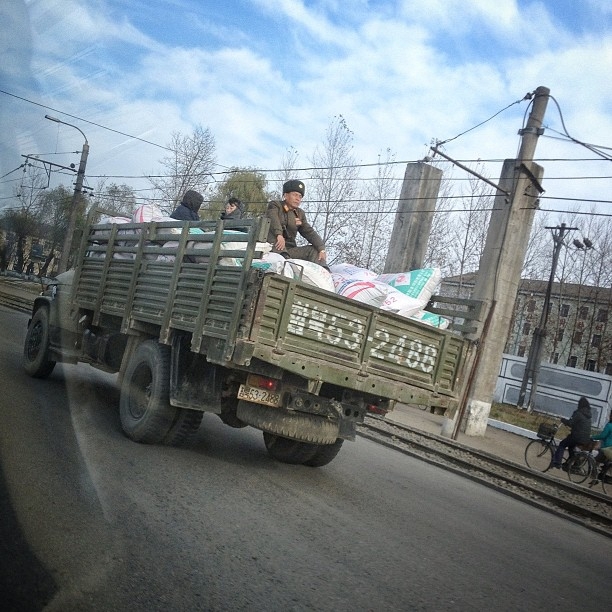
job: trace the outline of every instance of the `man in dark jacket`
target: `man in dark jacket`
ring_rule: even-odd
[[[591,438],[591,421],[592,417],[590,405],[586,397],[581,397],[578,402],[578,406],[569,419],[562,418],[561,422],[570,428],[570,434],[560,442],[553,458],[553,467],[558,468],[562,466],[563,453],[567,447],[571,456],[576,446],[589,443]]]
[[[200,219],[198,212],[203,201],[203,196],[199,193],[193,190],[188,190],[184,195],[180,204],[176,208],[170,216],[173,219],[185,221],[199,221]]]
[[[288,258],[301,259],[317,263],[326,267],[326,255],[324,242],[316,231],[308,222],[305,214],[300,205],[305,192],[304,182],[297,180],[289,180],[283,186],[283,202],[274,201],[270,202],[265,215],[270,219],[270,227],[267,241],[273,245],[272,252],[279,253]],[[297,246],[296,239],[298,232],[311,244],[303,246]]]

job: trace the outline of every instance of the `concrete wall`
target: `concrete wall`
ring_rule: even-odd
[[[609,419],[612,397],[612,377],[594,372],[545,363],[541,367],[534,407],[540,412],[560,417],[569,417],[576,408],[578,400],[581,396],[586,396],[591,405],[593,428],[602,429]],[[496,402],[516,405],[527,360],[525,358],[504,354],[493,398]]]

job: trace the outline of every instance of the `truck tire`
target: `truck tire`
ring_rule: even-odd
[[[177,419],[177,409],[169,404],[170,362],[170,348],[153,340],[147,340],[140,344],[129,360],[122,382],[120,396],[120,418],[123,430],[128,437],[136,442],[153,444],[163,442]]]
[[[34,314],[28,328],[24,344],[23,361],[23,366],[27,374],[35,378],[45,378],[49,376],[57,363],[49,359],[49,313],[47,307],[40,307]]]
[[[343,444],[344,440],[339,437],[334,444],[326,445],[319,445],[313,457],[304,462],[304,465],[312,467],[321,467],[330,463],[338,454]]]
[[[318,450],[318,445],[294,440],[275,435],[264,431],[263,436],[265,445],[268,452],[273,458],[281,462],[291,464],[303,464],[312,458]]]
[[[290,439],[313,444],[332,444],[337,440],[339,431],[339,424],[323,417],[252,403],[240,400],[237,410],[237,418],[254,427],[266,432]]]
[[[234,428],[244,428],[248,424],[244,422],[237,417],[236,413],[238,402],[237,397],[223,397],[221,400],[221,413],[218,415],[224,424]]]
[[[203,417],[203,412],[196,410],[178,408],[175,420],[173,424],[163,440],[164,444],[170,446],[179,446],[198,430]]]

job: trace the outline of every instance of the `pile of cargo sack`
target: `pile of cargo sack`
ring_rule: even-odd
[[[274,273],[301,280],[306,283],[360,302],[445,330],[450,322],[445,318],[425,310],[430,298],[439,288],[441,281],[441,272],[439,268],[427,268],[392,274],[382,274],[347,263],[332,264],[328,270],[316,263],[295,259],[288,259],[277,253],[272,253],[270,244],[257,242],[256,249],[262,256],[252,261],[252,266],[266,273]],[[157,205],[142,205],[135,210],[132,217],[105,217],[99,222],[115,224],[159,222],[172,222],[176,220],[164,214]],[[231,241],[232,236],[244,233],[225,229],[228,240],[221,243],[221,252],[246,250],[247,243],[243,241]],[[218,264],[242,266],[243,257],[221,257]],[[191,249],[210,248],[210,243],[194,241],[187,244]],[[175,240],[163,243],[162,248],[174,251],[179,244]],[[158,261],[174,261],[174,254],[155,256]],[[190,234],[205,234],[200,228],[190,228]],[[138,234],[138,230],[125,229],[125,232]],[[181,229],[171,228],[171,233],[179,233]],[[197,255],[193,261],[199,261]]]

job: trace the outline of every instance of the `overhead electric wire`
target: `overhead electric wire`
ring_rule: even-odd
[[[599,150],[600,148],[594,145],[589,144],[579,140],[571,136],[567,130],[564,119],[562,111],[558,102],[554,97],[549,95],[549,98],[553,101],[557,108],[562,126],[565,134],[570,140],[579,145],[584,147],[605,159],[612,161],[612,156],[605,154]],[[600,147],[603,148],[609,148],[607,147]]]
[[[0,89],[0,93],[4,94],[40,107],[66,116],[103,129],[123,136],[137,140],[168,151],[175,151],[172,149],[167,147],[139,137],[111,128],[83,118],[37,102],[25,98],[4,90]]]

